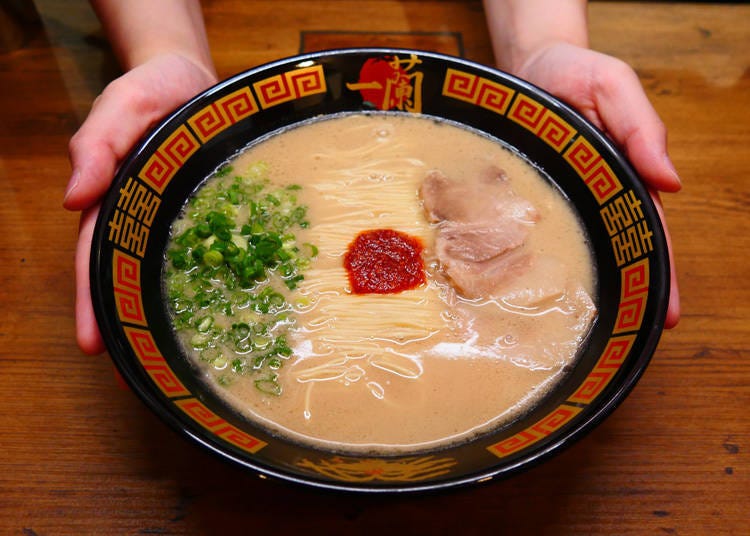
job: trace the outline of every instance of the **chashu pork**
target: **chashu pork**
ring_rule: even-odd
[[[437,225],[435,249],[444,273],[463,296],[469,298],[488,297],[502,283],[528,269],[532,258],[525,245],[530,229],[540,216],[531,203],[514,192],[504,172],[492,166],[474,180],[460,181],[452,180],[439,171],[430,171],[419,190],[427,219]]]

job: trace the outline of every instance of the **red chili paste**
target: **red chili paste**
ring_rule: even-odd
[[[348,272],[352,292],[357,294],[376,293],[382,294],[395,293],[414,288],[426,282],[422,255],[423,246],[419,239],[393,229],[379,229],[360,232],[349,246],[344,259],[344,265]]]

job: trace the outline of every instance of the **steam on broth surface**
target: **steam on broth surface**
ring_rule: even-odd
[[[593,299],[595,275],[586,237],[568,202],[532,166],[497,142],[463,128],[433,119],[399,114],[353,114],[303,124],[250,147],[231,162],[232,174],[251,184],[257,199],[228,209],[238,222],[227,241],[251,251],[263,240],[259,229],[245,223],[261,210],[267,192],[276,192],[284,215],[296,214],[278,234],[282,260],[248,284],[247,299],[226,298],[228,316],[212,314],[208,331],[202,305],[176,323],[179,338],[194,363],[227,402],[263,425],[298,440],[346,451],[392,451],[430,448],[459,441],[513,419],[537,402],[565,374],[597,311]],[[353,293],[343,259],[358,234],[375,229],[395,230],[421,242],[427,282],[397,293]],[[167,261],[166,284],[177,320],[185,281],[191,278]],[[226,176],[210,178],[191,203],[229,187]],[[194,224],[189,206],[173,228],[174,238]],[[266,311],[257,308],[262,292],[275,296]],[[221,340],[247,341],[239,350]],[[232,333],[241,326],[239,335],[221,337],[215,333]],[[215,274],[209,288],[220,286]]]

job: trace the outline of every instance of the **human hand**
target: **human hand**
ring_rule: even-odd
[[[670,295],[665,327],[671,328],[677,325],[680,317],[680,301],[671,241],[658,192],[677,192],[681,187],[680,179],[667,154],[666,129],[647,97],[635,72],[625,63],[613,57],[581,47],[561,42],[548,44],[531,54],[514,73],[518,76],[546,90],[575,108],[609,136],[623,151],[649,189],[654,200],[666,233],[671,267]]]
[[[68,210],[82,211],[75,260],[76,286],[76,334],[79,347],[87,354],[102,353],[105,348],[95,317],[90,293],[89,262],[93,231],[101,199],[109,187],[120,163],[137,141],[162,118],[178,106],[216,82],[216,75],[199,64],[181,55],[169,53],[157,56],[127,72],[109,84],[95,101],[87,118],[70,141],[69,147],[72,175],[66,191],[63,206]]]

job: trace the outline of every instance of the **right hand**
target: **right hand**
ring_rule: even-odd
[[[95,318],[90,292],[89,272],[90,254],[94,226],[102,198],[109,187],[121,162],[138,140],[166,115],[197,94],[216,83],[216,74],[182,55],[169,53],[157,56],[127,72],[109,84],[94,102],[89,115],[69,143],[69,152],[72,169],[72,175],[65,194],[63,205],[67,210],[82,211],[75,260],[76,286],[76,334],[79,347],[87,354],[99,354],[106,349]]]

